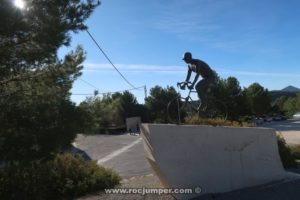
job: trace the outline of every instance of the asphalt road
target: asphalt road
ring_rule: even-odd
[[[132,177],[152,174],[153,172],[148,162],[145,158],[142,139],[139,135],[134,136],[129,134],[117,135],[93,135],[87,136],[80,134],[76,137],[75,146],[84,151],[90,157],[94,160],[97,160],[99,165],[106,167],[111,168],[118,172],[121,177],[127,179]]]
[[[260,126],[262,127],[273,128],[276,130],[277,134],[281,134],[285,139],[287,143],[287,144],[292,145],[300,144],[300,120],[290,119],[289,120],[281,121],[274,121],[270,123],[265,123]]]

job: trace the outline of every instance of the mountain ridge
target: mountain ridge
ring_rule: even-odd
[[[300,89],[294,86],[290,85],[282,89],[281,90],[281,91],[288,92],[300,92]]]
[[[269,91],[269,93],[271,97],[272,100],[274,100],[282,96],[291,97],[296,97],[297,93],[300,92],[300,89],[294,86],[290,85],[280,90],[275,90]]]

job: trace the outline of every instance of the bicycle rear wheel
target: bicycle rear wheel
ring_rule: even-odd
[[[181,104],[181,99],[180,97],[176,97],[167,104],[167,117],[168,123],[173,123],[180,124],[181,118],[180,110],[181,106],[182,102]]]

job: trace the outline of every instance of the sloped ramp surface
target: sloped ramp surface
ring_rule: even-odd
[[[286,173],[282,165],[278,152],[276,134],[273,129],[261,128],[238,128],[224,127],[171,125],[157,124],[143,124],[141,128],[144,144],[147,159],[158,176],[164,187],[169,188],[195,188],[199,187],[202,189],[201,193],[175,195],[179,199],[190,199],[197,196],[214,193],[222,193],[244,188],[257,186],[284,179],[286,178]]]

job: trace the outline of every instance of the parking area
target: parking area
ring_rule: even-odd
[[[295,145],[300,144],[300,119],[288,119],[290,120],[278,121],[273,121],[259,125],[261,127],[274,128],[277,132],[277,134],[281,134],[289,145]]]
[[[144,155],[144,152],[142,138],[138,135],[120,134],[122,135],[86,135],[78,134],[75,142],[73,145],[85,152],[91,159],[96,160],[99,165],[106,167],[111,168],[118,172],[122,177],[126,179],[137,176],[148,175],[153,173],[151,168]]]

